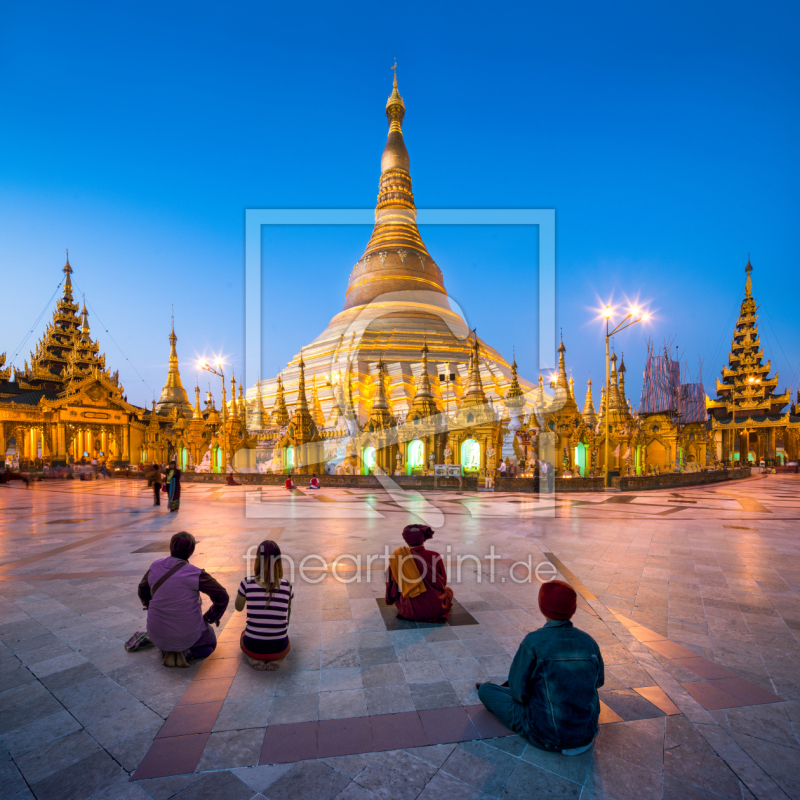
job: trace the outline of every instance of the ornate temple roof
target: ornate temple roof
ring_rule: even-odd
[[[778,373],[770,377],[770,362],[763,363],[763,352],[758,331],[758,307],[752,293],[752,266],[749,258],[745,269],[746,275],[745,294],[734,330],[727,366],[722,369],[721,378],[716,381],[717,399],[707,404],[715,420],[721,422],[727,418],[737,421],[760,415],[780,415],[782,408],[792,401],[789,390],[780,396],[775,394],[778,384]]]
[[[15,369],[14,387],[9,383],[0,389],[0,394],[20,394],[32,390],[58,394],[69,390],[73,383],[81,381],[98,370],[107,376],[118,387],[118,372],[112,374],[105,368],[105,354],[100,353],[99,344],[92,339],[90,332],[89,313],[84,302],[82,310],[74,300],[71,276],[73,272],[68,255],[63,270],[65,276],[62,296],[57,303],[52,319],[31,355],[30,366],[26,360],[23,369]],[[8,370],[4,370],[0,380],[8,381]]]

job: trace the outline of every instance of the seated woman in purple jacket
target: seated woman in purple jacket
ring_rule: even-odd
[[[216,649],[216,636],[211,625],[218,624],[228,605],[229,599],[227,591],[205,571],[188,563],[196,544],[194,537],[187,532],[178,532],[172,538],[170,544],[170,556],[153,562],[138,587],[138,595],[147,613],[147,637],[164,653],[164,667],[189,667],[186,658],[205,658]],[[200,593],[208,594],[212,602],[211,608],[203,615]]]
[[[398,617],[410,620],[428,622],[444,622],[448,620],[453,601],[453,590],[447,586],[447,575],[444,563],[439,553],[425,548],[424,543],[434,535],[434,531],[426,525],[413,524],[405,527],[402,534],[407,546],[398,549],[391,555],[386,575],[386,586],[385,601],[387,605],[397,605]]]

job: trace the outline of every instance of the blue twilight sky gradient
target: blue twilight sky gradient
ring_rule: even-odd
[[[557,222],[557,314],[581,403],[590,371],[598,402],[604,364],[599,324],[591,320],[600,298],[638,296],[657,313],[647,331],[640,325],[620,336],[616,346],[627,356],[629,395],[638,403],[646,333],[659,344],[673,337],[693,370],[701,357],[708,391],[725,359],[751,253],[765,355],[780,372],[780,387],[800,385],[798,318],[800,66],[796,36],[800,14],[796,3],[575,3],[231,4],[205,3],[71,4],[5,4],[0,32],[0,265],[4,298],[0,347],[10,358],[55,290],[68,246],[77,287],[86,292],[92,329],[135,403],[159,393],[166,373],[170,308],[174,304],[184,384],[193,387],[196,355],[222,352],[241,374],[243,339],[244,210],[249,207],[355,208],[374,205],[387,126],[384,111],[394,56],[407,111],[404,127],[418,207],[440,208],[555,207]],[[510,358],[513,345],[524,377],[537,376],[536,230],[433,228],[421,232],[453,295],[483,338]],[[273,229],[264,241],[265,309],[262,375],[272,376],[341,309],[350,269],[363,251],[370,229]],[[51,303],[17,363],[32,349],[53,309]]]

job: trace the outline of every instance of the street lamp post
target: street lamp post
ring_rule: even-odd
[[[199,363],[199,368],[209,372],[221,378],[222,382],[222,424],[221,422],[222,434],[221,438],[222,446],[222,470],[223,474],[227,475],[227,448],[226,444],[227,428],[227,409],[225,399],[225,377],[222,362],[217,362],[217,369],[207,363]]]
[[[609,444],[610,418],[609,414],[610,402],[610,371],[609,344],[610,338],[625,329],[648,318],[649,314],[641,311],[637,307],[633,307],[625,317],[614,328],[610,330],[609,320],[612,315],[612,307],[608,304],[602,312],[606,322],[605,346],[606,352],[606,382],[604,424],[605,428],[604,435],[604,489],[610,488],[609,470],[609,463],[610,451]]]

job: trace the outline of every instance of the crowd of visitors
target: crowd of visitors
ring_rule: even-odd
[[[537,748],[570,756],[589,750],[598,732],[600,706],[598,690],[604,683],[604,666],[599,647],[592,637],[574,627],[571,620],[577,609],[577,594],[568,584],[554,579],[541,585],[537,604],[547,623],[525,636],[515,655],[505,685],[483,682],[475,684],[481,701],[508,729],[520,734]],[[161,650],[165,667],[187,667],[192,659],[208,657],[216,648],[215,628],[229,605],[228,593],[212,576],[188,561],[195,551],[195,538],[186,531],[172,536],[169,557],[154,561],[138,586],[138,595],[147,613],[147,631],[134,635],[126,647],[136,650],[145,638]],[[235,611],[247,614],[239,645],[250,666],[257,671],[274,671],[290,651],[289,629],[294,589],[284,573],[281,549],[275,541],[265,539],[257,547],[252,572],[240,581],[235,601]],[[397,608],[398,618],[422,622],[446,624],[454,601],[442,555],[424,546],[435,532],[425,524],[406,525],[402,533],[405,544],[391,554],[385,576],[385,603]],[[175,488],[170,493],[170,503],[179,503],[180,473],[172,463],[165,480]],[[162,475],[154,464],[149,480],[156,486]],[[209,597],[212,605],[202,614],[201,593]]]

